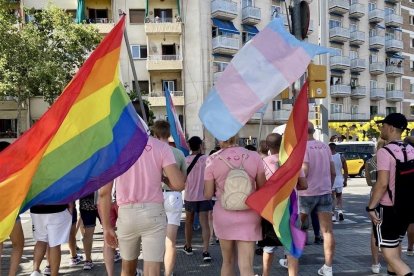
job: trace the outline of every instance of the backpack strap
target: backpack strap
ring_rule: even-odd
[[[387,151],[388,151],[388,152],[395,160],[397,162],[399,161],[392,152],[387,146],[382,147]],[[387,191],[390,198],[391,202],[393,202],[392,192],[389,187],[389,182],[387,185]],[[395,142],[389,142],[393,144],[398,144]]]
[[[229,162],[225,160],[226,159],[221,157],[223,156],[218,155],[219,159],[223,161],[230,169],[234,169],[236,168],[232,166]]]
[[[194,158],[193,160],[187,169],[187,176],[189,175],[194,166],[198,160],[202,155],[201,153],[198,153]]]

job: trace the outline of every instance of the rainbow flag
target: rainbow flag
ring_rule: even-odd
[[[119,59],[124,28],[124,16],[85,62],[57,100],[38,122],[14,143],[0,154],[0,241],[5,240],[10,233],[18,214],[34,205],[47,204],[67,203],[91,193],[120,175],[136,162],[145,147],[148,137],[119,79]]]
[[[171,93],[167,86],[166,85],[164,89],[164,93],[166,100],[166,104],[167,116],[170,127],[171,136],[173,137],[176,148],[180,149],[186,157],[187,156],[189,155],[189,150],[185,137],[184,133],[182,129],[181,124],[178,117],[171,97]]]
[[[199,116],[204,125],[217,140],[224,141],[235,135],[256,112],[286,88],[302,76],[313,57],[319,54],[336,52],[327,48],[300,41],[286,31],[282,19],[277,18],[271,22],[240,50],[223,72],[217,83],[211,90],[200,109]]]
[[[279,239],[289,253],[298,259],[302,254],[305,243],[306,237],[305,233],[298,228],[298,206],[297,195],[295,189],[302,165],[307,143],[308,105],[307,93],[308,87],[306,83],[302,88],[300,93],[295,103],[291,114],[289,118],[285,132],[282,139],[282,143],[279,155],[280,161],[282,165],[269,179],[262,188],[250,195],[246,201],[247,205],[259,213],[264,218],[273,224],[276,233]]]

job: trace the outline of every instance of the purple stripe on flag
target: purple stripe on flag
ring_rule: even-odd
[[[216,89],[225,106],[226,106],[234,118],[240,122],[243,122],[250,119],[250,114],[245,112],[248,109],[257,110],[263,106],[264,104],[258,96],[250,89],[231,62],[226,68],[222,76],[216,85]]]
[[[252,40],[252,45],[258,49],[268,61],[272,63],[284,76],[288,82],[292,83],[296,81],[306,68],[309,63],[311,58],[302,47],[293,47],[286,42],[280,35],[266,27],[265,29],[261,31],[257,38]],[[269,45],[277,45],[277,51],[273,47],[269,47]]]
[[[292,236],[292,241],[295,249],[299,255],[299,257],[302,252],[301,248],[304,248],[306,240],[306,236],[303,231],[297,228],[298,214],[298,205],[297,194],[295,190],[294,189],[292,193],[290,196],[290,208],[291,212],[290,223],[290,228]]]

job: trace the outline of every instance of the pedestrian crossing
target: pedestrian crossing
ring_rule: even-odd
[[[354,213],[350,212],[344,212],[344,219],[345,220],[341,221],[338,220],[332,223],[335,225],[341,225],[367,223],[371,223],[371,220],[366,216],[362,216],[359,214]]]

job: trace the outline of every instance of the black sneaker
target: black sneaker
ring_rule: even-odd
[[[209,253],[210,252],[204,251],[202,255],[203,255],[203,261],[206,262],[210,262],[212,258],[211,257]]]
[[[344,221],[344,216],[342,212],[339,212],[338,217],[339,217],[339,221]]]
[[[189,255],[193,255],[192,247],[187,247],[187,245],[184,245],[184,246],[183,250],[185,254]]]
[[[322,237],[315,237],[314,243],[317,244],[323,244],[323,240]]]

